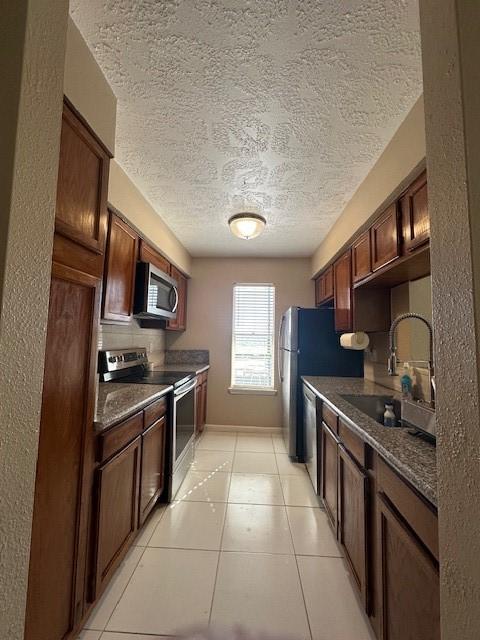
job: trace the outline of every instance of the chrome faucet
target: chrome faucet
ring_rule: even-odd
[[[389,350],[390,352],[388,360],[388,373],[391,377],[396,375],[396,367],[398,363],[396,352],[397,348],[395,340],[395,334],[397,326],[404,320],[411,319],[417,319],[425,323],[429,332],[429,359],[426,363],[428,366],[430,386],[431,398],[430,404],[434,408],[435,400],[435,384],[433,358],[433,329],[431,323],[424,317],[419,314],[413,313],[406,313],[400,315],[392,322],[389,333]],[[419,363],[424,361],[412,361]]]

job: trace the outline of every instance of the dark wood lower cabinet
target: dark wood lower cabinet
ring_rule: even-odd
[[[325,423],[322,423],[321,454],[322,458],[321,467],[321,495],[327,515],[336,534],[337,531],[337,503],[338,481],[338,454],[337,452],[338,440],[334,433],[329,429]]]
[[[440,640],[440,605],[438,564],[416,537],[407,525],[388,503],[380,493],[379,497],[377,513],[379,567],[381,567],[380,609],[382,640]]]
[[[96,472],[96,510],[94,540],[95,573],[93,587],[92,599],[98,598],[128,549],[136,533],[138,526],[138,516],[141,445],[143,438],[139,437],[109,461],[99,467]]]
[[[140,493],[139,520],[139,527],[143,524],[149,514],[155,505],[164,488],[165,468],[165,446],[166,424],[166,418],[164,415],[145,431],[142,436],[142,459]]]
[[[197,376],[196,399],[196,434],[198,435],[202,433],[206,424],[207,406],[207,385],[208,373],[204,372]]]
[[[367,559],[367,500],[368,478],[366,473],[353,459],[343,446],[339,443],[338,448],[338,539],[344,550],[346,559],[349,564],[363,602],[365,610],[368,612]]]
[[[41,418],[36,479],[25,631],[26,640],[54,640],[63,638],[72,632],[79,623],[83,614],[89,511],[93,462],[93,443],[94,383],[97,343],[96,336],[99,314],[101,279],[55,263],[52,269]]]

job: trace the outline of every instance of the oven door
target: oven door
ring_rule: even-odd
[[[173,440],[172,444],[173,462],[173,471],[181,464],[182,459],[193,442],[195,433],[195,421],[196,417],[195,406],[195,388],[197,383],[196,378],[178,388],[174,392],[173,427]]]

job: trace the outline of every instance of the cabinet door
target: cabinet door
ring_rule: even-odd
[[[195,396],[196,418],[196,434],[199,435],[202,431],[202,417],[203,413],[202,402],[202,385],[198,384],[195,390]]]
[[[47,640],[64,637],[76,627],[83,613],[87,543],[88,514],[90,506],[91,480],[93,457],[93,431],[97,335],[100,302],[101,280],[55,263],[52,269],[38,454],[36,476],[25,634],[26,640]]]
[[[368,477],[362,469],[350,456],[343,446],[339,444],[338,449],[338,535],[339,541],[344,548],[345,556],[351,568],[352,574],[360,593],[366,612],[367,610],[367,570],[366,529],[367,523],[366,519],[367,513],[366,505]]]
[[[159,269],[166,273],[170,273],[170,265],[169,261],[160,254],[154,249],[147,244],[143,239],[141,239],[139,249],[139,260],[143,262],[147,262],[152,264]]]
[[[324,296],[324,278],[322,274],[315,279],[315,306],[319,306],[323,300]]]
[[[394,202],[371,228],[372,267],[372,270],[375,271],[394,260],[400,255],[399,244],[397,206]]]
[[[381,494],[378,495],[377,522],[379,546],[378,563],[381,572],[380,581],[381,616],[382,640],[440,640],[440,605],[438,564],[419,542],[416,537],[396,514]]]
[[[109,226],[107,246],[107,255],[105,269],[102,318],[119,322],[127,322],[131,319],[133,311],[133,302],[138,236],[132,229],[111,211]]]
[[[352,330],[353,315],[352,310],[352,292],[351,269],[351,253],[348,251],[334,263],[334,284],[335,328],[336,332]]]
[[[332,298],[334,295],[334,279],[333,268],[331,265],[325,272],[323,278],[324,278],[323,293],[323,299],[326,300]]]
[[[55,228],[56,232],[98,254],[104,254],[107,223],[107,196],[110,156],[70,107],[65,104],[63,110],[57,195]]]
[[[322,429],[321,452],[322,459],[321,468],[321,496],[328,517],[335,532],[337,532],[337,513],[338,515],[337,500],[338,472],[338,456],[337,452],[338,440],[331,430],[327,427],[325,423],[322,423]]]
[[[95,558],[95,573],[93,598],[97,598],[106,585],[128,549],[134,538],[138,525],[138,504],[140,469],[141,443],[140,436],[107,463],[98,468],[96,475],[96,522],[94,554]]]
[[[166,328],[171,330],[184,331],[186,328],[186,315],[187,293],[187,278],[177,269],[172,264],[170,272],[171,277],[177,281],[178,301],[176,318],[168,321]]]
[[[367,231],[360,236],[352,245],[352,272],[353,282],[358,282],[372,273],[371,261],[371,250],[370,231]]]
[[[206,423],[207,415],[207,387],[208,383],[207,374],[203,374],[205,375],[205,380],[202,386],[202,432],[204,428]]]
[[[165,447],[166,417],[162,416],[159,420],[146,430],[142,436],[142,460],[139,517],[139,525],[141,526],[156,503],[164,488],[165,466]]]
[[[427,179],[425,171],[409,188],[400,201],[402,216],[402,229],[404,252],[407,253],[428,242],[430,233],[430,221],[428,207]]]

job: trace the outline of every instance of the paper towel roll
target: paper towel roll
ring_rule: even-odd
[[[363,332],[356,332],[354,333],[345,333],[340,336],[340,344],[343,348],[350,349],[359,350],[363,350],[367,348],[369,344],[369,338],[367,334]]]

